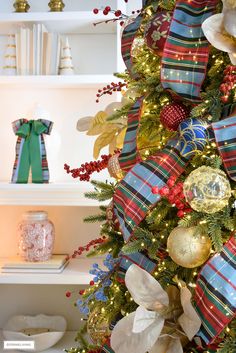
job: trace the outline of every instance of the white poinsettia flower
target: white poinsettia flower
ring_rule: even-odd
[[[183,353],[182,345],[180,339],[181,336],[187,337],[190,341],[200,328],[201,322],[197,314],[191,304],[191,294],[185,285],[179,290],[173,286],[175,294],[173,298],[173,303],[170,302],[168,295],[157,281],[147,272],[133,264],[129,268],[126,273],[125,280],[126,285],[133,299],[139,306],[136,311],[126,316],[117,323],[112,332],[111,339],[111,346],[115,353],[144,353],[148,352],[153,353]],[[178,323],[170,323],[169,317],[167,323],[164,323],[166,319],[164,313],[168,313],[173,306],[170,305],[179,301],[178,293],[180,297],[182,307],[181,310],[177,310],[177,318]],[[175,328],[179,325],[179,329]]]
[[[236,65],[236,19],[236,0],[222,0],[224,5],[223,8],[223,13],[214,15],[205,20],[202,25],[202,29],[207,40],[216,48],[223,51],[227,52],[233,65]]]

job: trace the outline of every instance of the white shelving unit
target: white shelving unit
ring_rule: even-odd
[[[33,88],[31,87],[40,88],[58,88],[62,89],[67,88],[98,88],[112,81],[116,82],[118,79],[111,75],[84,75],[62,76],[55,76],[51,75],[47,76],[5,76],[1,75],[0,78],[0,87],[7,87],[12,88],[10,87],[18,88],[27,87]]]
[[[53,12],[17,13],[10,13],[0,14],[0,34],[6,35],[11,31],[17,30],[20,27],[26,25],[32,25],[35,23],[43,23],[49,31],[67,34],[78,33],[82,34],[83,33],[94,33],[98,34],[111,33],[116,33],[116,22],[112,21],[108,23],[99,24],[97,27],[93,24],[104,20],[104,16],[98,15],[94,16],[93,11],[71,11],[69,12],[63,12],[59,13]],[[111,15],[107,15],[106,19],[111,19],[115,16]]]
[[[66,0],[66,11],[59,13],[48,13],[48,0],[30,0],[31,12],[25,14],[11,13],[13,0],[6,0],[0,3],[0,85],[1,103],[0,120],[1,124],[0,137],[4,149],[0,156],[0,264],[4,262],[4,258],[17,255],[16,229],[22,213],[30,209],[34,210],[39,208],[47,211],[56,228],[55,253],[72,253],[76,247],[86,245],[90,240],[99,237],[99,225],[84,225],[82,221],[84,217],[98,212],[98,203],[84,197],[84,192],[91,190],[89,183],[84,184],[73,180],[65,172],[63,168],[64,163],[76,167],[87,161],[93,160],[92,151],[94,140],[75,130],[77,121],[81,117],[94,115],[116,99],[114,96],[105,96],[99,105],[95,104],[97,90],[116,80],[112,73],[122,71],[124,67],[120,53],[120,25],[114,22],[94,26],[92,23],[111,18],[92,14],[92,8],[104,6],[104,0],[90,0],[84,1]],[[58,353],[75,345],[74,338],[80,324],[80,313],[73,305],[73,301],[65,297],[66,289],[78,293],[80,289],[86,287],[92,278],[89,271],[93,262],[101,263],[102,259],[73,259],[61,274],[26,274],[0,273],[0,330],[9,317],[17,314],[34,315],[42,313],[50,315],[64,315],[68,323],[68,331],[60,342],[45,353]],[[7,35],[17,30],[21,26],[32,26],[35,23],[43,23],[49,31],[57,32],[69,37],[75,71],[75,76],[4,76],[2,68]],[[49,168],[52,182],[44,185],[34,184],[10,184],[15,152],[16,137],[11,130],[11,122],[22,117],[31,118],[36,103],[49,112],[48,118],[54,122],[52,133],[46,140]],[[110,5],[125,12],[126,6],[123,0],[111,0]],[[93,179],[105,179],[109,175],[104,173]],[[3,339],[0,332],[0,353],[4,353],[1,340]]]
[[[63,168],[64,163],[76,167],[87,161],[93,160],[92,151],[94,139],[76,131],[77,120],[81,117],[94,115],[116,99],[114,96],[105,96],[98,106],[95,102],[97,90],[116,80],[112,73],[123,71],[124,67],[120,52],[120,25],[113,22],[96,26],[92,24],[103,19],[101,15],[93,15],[92,11],[94,7],[100,8],[105,5],[103,0],[65,0],[66,6],[64,13],[48,13],[48,0],[30,0],[31,11],[26,14],[13,13],[13,0],[0,1],[0,90],[1,100],[0,121],[1,125],[0,134],[1,143],[0,166],[0,263],[7,257],[17,255],[17,243],[16,230],[21,214],[28,210],[43,209],[49,213],[49,218],[54,222],[56,230],[55,253],[71,253],[79,246],[83,246],[99,235],[99,225],[91,225],[83,224],[82,219],[91,214],[98,213],[97,202],[84,198],[83,193],[91,189],[88,184],[79,183],[66,174]],[[93,262],[101,263],[102,259],[84,259],[72,260],[62,274],[4,274],[0,272],[0,353],[4,353],[2,342],[1,329],[10,316],[22,314],[33,315],[42,313],[50,315],[63,315],[67,319],[68,331],[60,342],[45,353],[60,353],[65,348],[76,346],[74,339],[80,324],[80,314],[73,304],[78,297],[79,290],[87,286],[91,278],[89,271]],[[20,26],[32,26],[33,23],[44,23],[48,30],[58,32],[69,37],[76,76],[3,76],[3,57],[8,33],[15,31]],[[22,117],[31,118],[36,104],[41,106],[49,113],[46,117],[54,122],[52,133],[46,140],[49,168],[52,182],[46,185],[26,184],[10,184],[12,169],[14,163],[16,138],[11,129],[11,122]],[[109,5],[114,9],[120,9],[124,12],[127,6],[123,0],[110,0]],[[141,8],[141,0],[133,0],[127,4],[133,9]],[[75,293],[73,300],[66,298],[64,293],[68,290]],[[102,173],[93,178],[103,180],[107,178],[108,174]],[[17,351],[7,351],[12,353]]]
[[[64,270],[61,274],[34,274],[29,273],[25,274],[19,273],[2,273],[0,270],[0,284],[47,284],[49,283],[55,285],[88,285],[91,280],[92,280],[93,276],[88,273],[89,269],[92,268],[92,264],[95,262],[102,266],[102,259],[98,258],[83,258],[79,259],[72,259]],[[4,262],[4,258],[0,258],[0,267]]]
[[[94,190],[86,184],[87,188],[82,188],[79,183],[66,183],[32,184],[20,184],[0,183],[0,205],[22,205],[55,206],[97,206],[99,205],[97,201],[91,199],[85,198],[84,193]]]

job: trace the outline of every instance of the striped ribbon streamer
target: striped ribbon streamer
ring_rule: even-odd
[[[224,246],[222,251],[211,258],[204,266],[199,275],[195,292],[195,308],[202,322],[201,327],[197,335],[207,345],[213,342],[236,315],[236,277],[235,273],[236,269],[236,240],[234,234]]]
[[[203,33],[201,26],[203,21],[215,13],[218,0],[181,0],[177,2],[170,27],[170,30],[165,45],[162,60],[161,79],[163,87],[170,90],[175,94],[193,103],[197,103],[201,101],[200,96],[200,89],[205,77],[206,69],[208,61],[209,51],[209,44]]]
[[[124,145],[121,153],[119,157],[119,163],[122,170],[127,171],[133,166],[136,164],[139,159],[139,153],[137,147],[137,134],[139,126],[140,117],[141,109],[142,109],[143,97],[140,97],[134,104],[130,110],[128,114],[128,118],[127,129],[124,141]]]
[[[119,157],[119,161],[121,169],[127,172],[132,166],[136,164],[138,155],[137,146],[137,136],[142,105],[144,97],[140,97],[133,105],[128,113],[128,118],[127,129],[125,137],[122,151]],[[121,51],[124,62],[130,74],[133,79],[139,79],[139,74],[135,71],[132,59],[132,47],[133,43],[141,24],[142,18],[141,14],[135,18],[134,21],[127,25],[124,29],[122,34],[121,47]]]
[[[224,167],[228,175],[232,180],[236,181],[236,115],[212,124],[212,128],[215,136],[215,140],[220,155],[223,161]]]
[[[145,253],[145,255],[141,252],[138,252],[127,255],[122,254],[120,257],[121,257],[121,259],[117,273],[117,280],[122,283],[124,283],[125,279],[125,274],[127,270],[132,264],[136,264],[137,265],[141,268],[152,274],[154,273],[156,269],[158,264],[157,263],[152,261]]]
[[[121,45],[121,53],[125,64],[129,72],[133,79],[137,79],[139,78],[139,74],[134,70],[134,67],[132,59],[132,45],[139,29],[141,24],[142,18],[142,14],[140,14],[130,23],[125,27],[122,34]]]

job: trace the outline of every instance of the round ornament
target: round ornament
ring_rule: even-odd
[[[109,320],[105,317],[104,313],[103,315],[99,309],[100,308],[95,308],[89,315],[87,322],[87,331],[90,337],[94,344],[103,345],[111,334],[111,332],[109,328]]]
[[[167,129],[172,131],[176,131],[177,130],[180,123],[185,120],[189,117],[189,109],[184,105],[180,103],[174,102],[170,104],[165,106],[161,111],[160,116],[160,120],[163,126]]]
[[[193,171],[187,178],[184,183],[183,190],[186,200],[194,210],[211,214],[217,212],[221,210],[226,206],[231,195],[231,191],[230,184],[225,173],[223,171],[206,166],[202,166]]]
[[[144,41],[143,37],[136,37],[133,42],[131,51],[132,55],[132,57],[138,57],[140,54],[143,48],[145,42]]]
[[[115,178],[118,179],[118,180],[123,178],[123,173],[121,167],[120,169],[119,158],[119,153],[116,153],[109,159],[107,168],[110,175],[110,176]]]
[[[145,29],[145,38],[147,46],[156,54],[161,56],[163,51],[169,30],[172,16],[172,12],[165,11],[163,10],[154,15],[153,17],[147,25]]]
[[[196,226],[188,228],[182,227],[177,227],[173,229],[168,238],[167,243],[167,248],[169,255],[175,263],[183,267],[188,268],[192,268],[197,267],[205,263],[210,255],[211,247],[211,241],[208,235],[202,234],[197,230]]]

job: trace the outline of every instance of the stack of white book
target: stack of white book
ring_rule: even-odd
[[[16,57],[17,75],[57,75],[59,70],[59,62],[60,58],[61,42],[60,35],[56,33],[51,33],[47,31],[46,27],[42,24],[34,24],[32,29],[28,28],[20,28],[19,32],[15,34],[16,44]]]
[[[45,273],[49,274],[50,273],[54,274],[61,273],[67,265],[69,261],[68,259],[68,255],[64,254],[60,255],[53,255],[51,259],[47,261],[37,262],[29,262],[25,261],[19,257],[10,257],[6,259],[2,262],[2,266],[1,271],[4,273]]]

